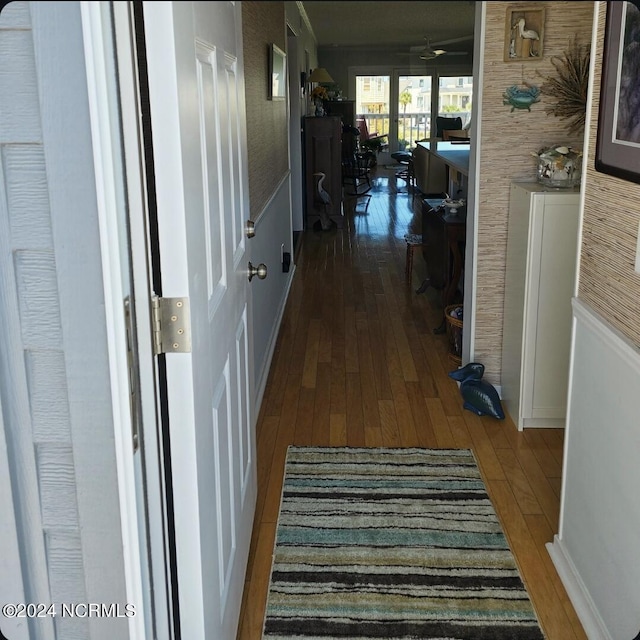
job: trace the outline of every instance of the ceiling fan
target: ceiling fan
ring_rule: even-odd
[[[469,35],[456,38],[435,43],[431,43],[430,38],[425,36],[426,45],[418,45],[410,47],[409,53],[400,55],[407,55],[412,56],[416,55],[423,60],[431,60],[443,55],[451,56],[452,55],[467,55],[468,51],[450,51],[441,47],[451,44],[454,44],[473,40],[473,35]]]

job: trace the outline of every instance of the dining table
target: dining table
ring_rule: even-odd
[[[448,183],[455,182],[464,193],[464,194],[450,192],[451,197],[466,197],[466,187],[468,183],[470,156],[470,141],[444,140],[439,140],[435,141],[426,141],[416,143],[431,154],[444,162],[448,171]]]

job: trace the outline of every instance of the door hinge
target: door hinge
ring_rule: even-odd
[[[177,298],[168,298],[152,296],[153,343],[154,355],[166,353],[186,353],[191,352],[191,339],[190,316],[189,298],[185,297]]]

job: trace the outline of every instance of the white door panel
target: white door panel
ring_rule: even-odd
[[[205,145],[202,151],[203,160],[205,164],[203,185],[205,198],[203,212],[203,220],[205,232],[208,295],[212,313],[226,290],[225,256],[225,231],[224,209],[220,200],[221,195],[220,178],[221,167],[218,162],[218,146],[220,142],[219,124],[215,98],[217,91],[217,76],[216,69],[212,62],[215,58],[215,50],[198,41],[196,45],[199,99],[201,105],[200,122],[204,133],[203,140]]]
[[[182,637],[235,639],[255,503],[254,417],[252,413],[251,314],[250,286],[247,276],[248,259],[244,225],[249,213],[245,115],[241,47],[240,3],[146,2],[144,7],[157,198],[163,297],[189,296],[192,334],[192,353],[166,355],[173,473],[180,614]]]

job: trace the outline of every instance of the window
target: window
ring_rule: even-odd
[[[388,134],[389,130],[390,76],[356,76],[356,93],[355,97],[356,105],[356,112],[357,116],[366,116],[367,126],[370,133],[376,132],[379,135]]]
[[[464,126],[468,125],[471,117],[472,99],[472,77],[446,76],[441,76],[439,80],[438,109],[438,114],[445,116],[461,116]]]
[[[397,77],[398,96],[395,100],[397,107],[397,129],[396,133],[399,146],[403,143],[410,147],[414,145],[416,141],[430,137],[431,103],[431,76],[421,75],[399,75]]]

